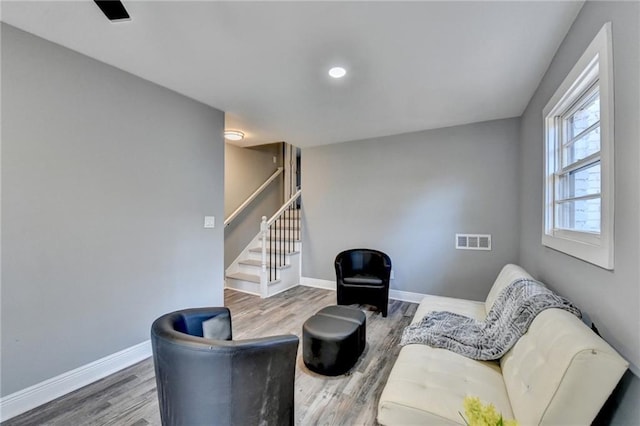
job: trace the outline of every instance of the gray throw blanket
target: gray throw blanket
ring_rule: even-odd
[[[582,313],[569,301],[555,294],[539,282],[522,278],[511,283],[500,292],[484,321],[478,321],[472,318],[446,311],[429,312],[421,321],[405,328],[399,345],[424,344],[439,348],[444,348],[475,360],[495,360],[503,356],[527,330],[538,313],[550,308],[558,308],[566,310],[580,318]]]

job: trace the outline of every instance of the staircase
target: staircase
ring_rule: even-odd
[[[300,281],[301,267],[300,256],[301,248],[301,212],[297,205],[297,200],[300,195],[300,190],[268,221],[266,217],[262,217],[261,230],[226,270],[225,287],[266,298],[298,285]]]

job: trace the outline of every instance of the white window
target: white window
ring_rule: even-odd
[[[544,108],[545,144],[544,171],[545,181],[543,234],[542,244],[607,269],[613,269],[614,172],[613,137],[613,75],[611,39],[611,24],[607,23],[600,31]]]

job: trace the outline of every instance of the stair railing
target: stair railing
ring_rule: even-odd
[[[229,225],[259,194],[268,187],[270,183],[276,179],[283,171],[283,167],[278,167],[276,171],[258,188],[227,218],[225,219],[224,224],[225,227]]]
[[[295,252],[296,242],[301,241],[300,216],[300,211],[298,207],[298,201],[302,191],[298,190],[292,197],[287,200],[279,210],[269,219],[265,216],[262,217],[262,221],[260,226],[261,236],[261,247],[262,251],[260,289],[262,297],[267,297],[268,291],[268,284],[277,278],[277,270],[286,265],[286,255]]]

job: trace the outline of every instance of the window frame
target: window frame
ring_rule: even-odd
[[[543,110],[544,147],[543,158],[543,177],[544,183],[542,234],[542,245],[549,247],[609,270],[614,269],[614,128],[613,73],[611,23],[607,22],[601,29],[555,92]],[[595,164],[600,163],[600,199],[601,203],[600,232],[582,231],[557,227],[555,219],[557,202],[559,198],[558,171],[565,173],[567,168],[581,162],[585,165]],[[562,167],[563,154],[563,138],[559,137],[559,132],[565,132],[564,120],[576,111],[576,105],[583,105],[592,95],[597,84],[600,100],[600,151]]]

